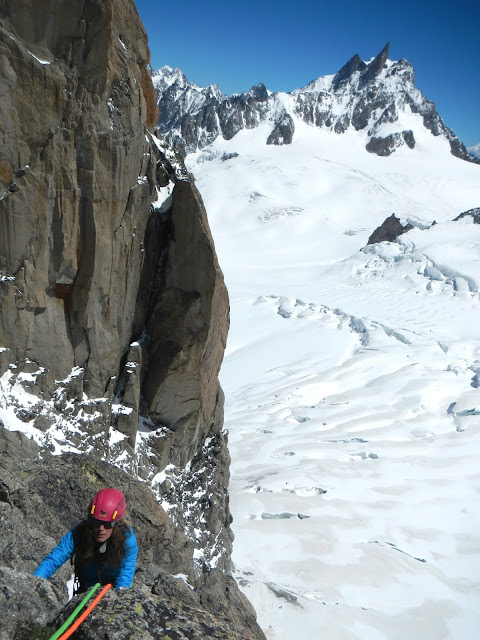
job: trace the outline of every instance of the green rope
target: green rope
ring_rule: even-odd
[[[95,584],[88,593],[62,626],[56,633],[49,638],[49,640],[57,640],[63,633],[71,624],[80,612],[97,589],[101,586],[100,583]]]

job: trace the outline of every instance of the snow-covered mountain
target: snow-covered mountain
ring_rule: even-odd
[[[262,84],[253,87],[249,92],[225,97],[215,84],[203,89],[190,83],[180,70],[164,67],[153,74],[153,81],[158,97],[160,112],[158,128],[175,147],[187,153],[203,148],[220,136],[228,141],[241,130],[254,128],[263,122],[269,123],[265,142],[277,145],[290,144],[295,136],[296,120],[340,134],[350,130],[365,132],[365,144],[368,151],[386,157],[403,145],[413,149],[418,143],[419,132],[425,128],[435,136],[445,137],[448,141],[453,155],[471,161],[476,161],[457,137],[443,122],[432,103],[415,87],[414,71],[410,63],[404,59],[394,62],[388,60],[389,43],[377,56],[368,62],[362,61],[358,55],[353,56],[336,74],[316,79],[305,87],[289,93],[272,93]]]
[[[233,558],[238,582],[255,607],[268,640],[328,638],[332,640],[439,640],[476,639],[480,625],[480,563],[478,498],[480,430],[479,250],[480,167],[466,155],[465,149],[414,85],[413,70],[407,61],[390,62],[386,50],[367,64],[355,56],[336,75],[321,78],[293,94],[270,94],[262,85],[241,96],[219,97],[218,89],[192,87],[178,70],[162,70],[156,77],[162,131],[187,151],[186,162],[204,199],[231,301],[231,327],[220,379],[226,395],[225,418],[232,461],[230,491],[235,539]]]

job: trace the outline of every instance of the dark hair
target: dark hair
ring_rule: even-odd
[[[83,521],[77,527],[74,535],[75,553],[73,561],[76,577],[80,576],[82,567],[91,561],[96,560],[99,570],[99,578],[103,573],[103,568],[108,564],[109,568],[114,569],[120,568],[126,551],[125,544],[127,535],[129,528],[124,522],[117,523],[113,528],[112,533],[107,542],[107,548],[105,553],[99,553],[100,544],[95,539],[94,529],[90,525],[88,521]]]

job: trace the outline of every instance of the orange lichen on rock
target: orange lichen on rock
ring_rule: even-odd
[[[147,116],[146,125],[151,127],[157,123],[159,112],[158,106],[156,100],[156,95],[151,78],[150,74],[144,64],[141,68],[141,85],[144,98],[146,102]]]
[[[11,169],[4,161],[0,160],[0,181],[4,183],[6,185],[10,184],[13,180],[13,173]]]

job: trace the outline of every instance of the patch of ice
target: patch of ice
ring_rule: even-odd
[[[43,60],[34,55],[32,52],[28,51],[29,54],[42,65],[49,65],[52,63],[49,61]]]

